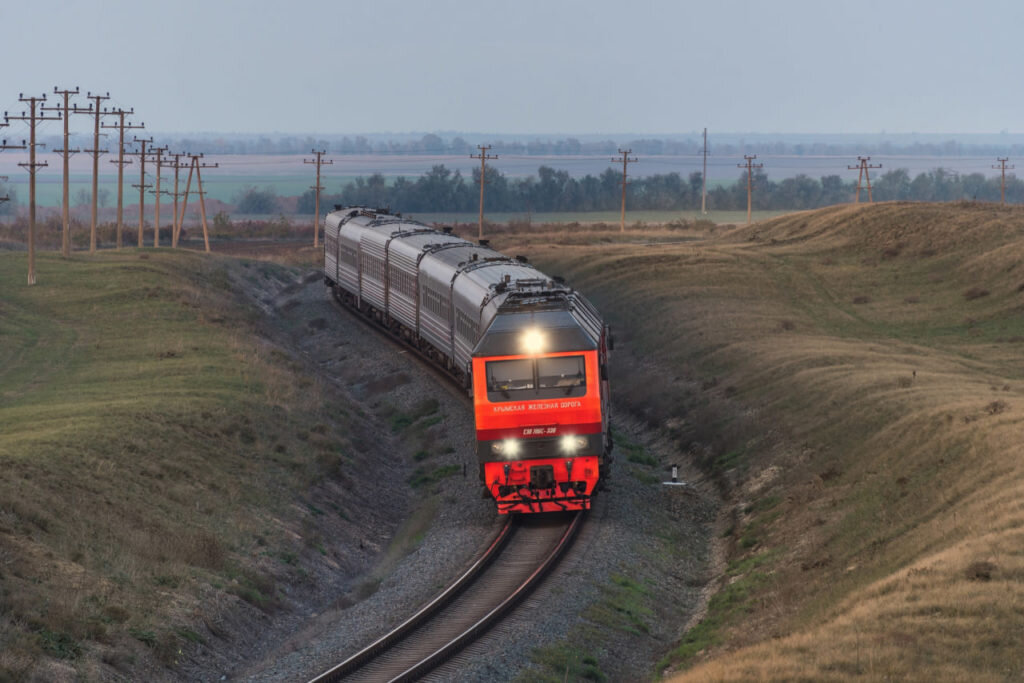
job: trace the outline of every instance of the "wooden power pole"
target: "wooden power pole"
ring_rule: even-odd
[[[623,150],[619,149],[618,154],[622,155],[623,173],[622,182],[621,201],[620,232],[624,233],[625,229],[626,186],[627,184],[627,167],[629,163],[633,163],[638,161],[637,157],[631,158],[627,157],[633,150]],[[614,157],[611,161],[616,162],[621,161]]]
[[[702,206],[701,213],[707,215],[706,205],[707,189],[706,191],[707,169],[707,158],[708,154],[707,141],[707,129],[704,128],[703,138],[704,142],[703,153],[702,189]]]
[[[1000,165],[998,166],[992,166],[993,169],[1001,170],[1001,205],[1005,205],[1006,170],[1010,169],[1011,170],[1015,169],[1015,166],[1007,166],[1006,163],[1010,158],[996,158]]]
[[[311,153],[316,155],[316,160],[303,160],[304,164],[316,164],[316,184],[310,188],[315,190],[314,240],[314,247],[319,247],[318,236],[319,232],[320,204],[320,193],[324,188],[321,184],[321,165],[333,165],[333,160],[324,161],[322,158],[326,150],[318,150],[312,149]]]
[[[179,199],[183,193],[179,191],[179,186],[180,170],[187,168],[191,168],[191,163],[187,164],[180,163],[181,157],[191,156],[187,152],[168,154],[169,157],[173,157],[173,162],[169,161],[165,164],[166,167],[174,169],[174,190],[171,194],[174,199],[174,213],[172,225],[171,244],[172,248],[177,248],[180,227],[179,204]]]
[[[119,108],[109,111],[113,115],[118,116],[119,120],[117,124],[102,124],[102,128],[115,128],[119,130],[118,159],[110,162],[118,165],[117,223],[116,228],[116,248],[120,249],[122,246],[124,166],[131,163],[131,159],[125,160],[125,131],[131,129],[144,129],[144,123],[136,124],[126,124],[125,117],[135,114],[133,108],[129,110]]]
[[[483,223],[484,201],[485,169],[487,160],[498,159],[499,155],[487,155],[488,150],[493,147],[489,145],[487,146],[477,145],[478,149],[480,150],[480,154],[475,155],[471,154],[470,159],[481,159],[480,186],[479,213],[478,230],[478,239],[483,239]]]
[[[59,116],[48,117],[37,108],[46,101],[46,94],[39,97],[26,97],[19,93],[19,101],[30,104],[28,111],[16,116],[11,116],[4,112],[5,123],[15,119],[29,123],[30,137],[28,145],[29,159],[28,163],[18,163],[21,167],[26,168],[29,174],[29,219],[28,242],[28,269],[27,284],[31,286],[36,284],[35,271],[35,252],[34,241],[36,206],[36,172],[38,168],[49,166],[47,162],[36,162],[37,132],[38,123],[51,120],[59,120]]]
[[[869,203],[873,203],[872,190],[869,175],[869,169],[877,169],[882,168],[882,164],[874,165],[869,165],[870,157],[858,157],[859,166],[848,166],[849,170],[859,169],[858,179],[855,199],[855,203],[859,203],[861,192],[861,187],[862,179],[866,181]]]
[[[95,100],[95,107],[92,103],[86,108],[74,107],[73,112],[94,115],[94,138],[93,149],[84,151],[93,155],[92,201],[91,206],[90,241],[90,254],[95,253],[97,246],[97,213],[98,191],[98,168],[99,155],[107,152],[99,149],[100,127],[101,116],[113,113],[108,110],[100,108],[100,102],[110,98],[109,93],[102,95],[88,92],[86,98]]]
[[[63,96],[63,105],[52,107],[42,106],[41,110],[58,111],[63,121],[63,149],[54,151],[63,155],[63,164],[62,207],[62,256],[66,258],[70,257],[70,227],[69,204],[69,156],[81,151],[77,149],[69,149],[69,115],[73,110],[70,105],[70,97],[80,93],[79,88],[61,90],[54,86],[54,94]]]
[[[205,251],[210,253],[209,233],[206,214],[204,197],[205,193],[202,188],[201,173],[201,168],[219,168],[219,163],[209,164],[199,162],[203,155],[200,154],[196,155],[189,155],[191,160],[189,175],[187,180],[183,206],[181,214],[183,223],[188,201],[193,171],[195,172],[197,178],[201,217],[204,237]]]
[[[752,218],[752,170],[755,168],[763,168],[763,163],[757,164],[753,164],[753,160],[757,158],[757,154],[750,156],[744,154],[745,164],[738,164],[737,167],[747,169],[748,182],[747,185],[748,194],[747,209],[747,224],[750,225]]]
[[[161,169],[166,165],[162,158],[163,154],[168,151],[168,147],[151,148],[150,154],[155,157],[154,162],[156,166],[156,173],[155,188],[151,191],[155,196],[155,218],[153,247],[159,247],[160,215],[161,179]]]
[[[138,235],[138,248],[144,247],[144,200],[146,190],[152,186],[145,182],[145,166],[147,155],[151,153],[146,149],[147,144],[151,144],[153,142],[152,138],[144,139],[134,137],[133,142],[140,145],[140,151],[127,153],[139,157],[140,165],[140,184],[131,186],[139,189],[139,212]]]

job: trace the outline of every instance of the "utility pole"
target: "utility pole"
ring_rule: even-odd
[[[99,150],[100,126],[101,116],[113,113],[107,110],[101,110],[100,105],[102,100],[110,99],[109,93],[102,95],[88,92],[86,98],[95,100],[95,107],[91,104],[86,108],[74,107],[74,113],[85,113],[94,115],[94,142],[93,149],[84,151],[93,155],[93,171],[90,240],[90,254],[94,254],[97,247],[97,212],[98,190],[98,163],[100,154],[106,153],[106,150]]]
[[[627,169],[628,163],[638,162],[638,158],[629,158],[628,156],[633,150],[623,150],[619,149],[618,154],[622,155],[623,172],[622,185],[621,211],[620,224],[620,231],[624,233],[625,229],[624,225],[626,200]],[[620,160],[613,157],[612,162],[617,162]]]
[[[882,164],[874,165],[869,165],[870,157],[858,157],[859,166],[848,166],[849,170],[859,169],[857,187],[855,200],[855,204],[859,204],[861,189],[861,184],[862,178],[866,181],[869,203],[873,203],[872,190],[869,175],[869,169],[877,169],[882,168]]]
[[[28,113],[24,112],[19,116],[9,116],[7,112],[4,113],[5,122],[12,120],[25,121],[29,123],[30,133],[30,138],[28,146],[29,154],[29,162],[17,164],[27,169],[29,176],[29,221],[28,244],[28,273],[27,282],[29,286],[35,285],[35,255],[34,242],[36,203],[36,185],[35,181],[37,168],[49,166],[47,162],[36,162],[36,130],[39,123],[51,120],[58,120],[60,116],[47,117],[44,113],[38,111],[37,107],[46,101],[46,94],[39,97],[25,97],[19,92],[19,101],[30,104]]]
[[[139,213],[138,236],[138,248],[144,247],[144,200],[146,189],[152,186],[145,183],[145,164],[147,155],[151,153],[146,151],[146,145],[153,142],[153,138],[145,139],[134,137],[133,142],[140,145],[140,151],[136,152],[130,152],[129,154],[139,156],[140,164],[140,184],[131,186],[139,188]]]
[[[0,143],[0,151],[7,150],[22,150],[26,149],[26,145],[23,140],[21,145],[8,145],[6,139],[3,139]],[[0,202],[10,201],[10,196],[6,194],[0,198]],[[4,122],[0,122],[0,128],[8,127],[10,123]],[[0,176],[0,181],[6,182],[10,179],[6,176]]]
[[[316,184],[310,188],[315,190],[315,206],[314,229],[314,248],[318,247],[319,222],[320,212],[320,192],[325,188],[321,186],[321,165],[333,165],[333,160],[322,161],[322,156],[326,153],[325,150],[319,150],[312,149],[311,153],[316,155],[316,161],[303,159],[304,164],[316,164]]]
[[[1000,164],[1000,166],[992,166],[993,169],[1001,169],[1001,205],[1005,205],[1006,169],[1014,170],[1016,166],[1007,166],[1006,163],[1010,158],[997,158],[997,160]]]
[[[707,129],[705,126],[703,137],[704,137],[703,160],[702,183],[702,206],[701,213],[707,215],[706,202],[707,193],[706,189],[707,171],[707,158],[708,154],[707,141]]]
[[[55,85],[54,94],[63,96],[63,105],[53,107],[41,106],[42,111],[59,111],[64,123],[63,140],[63,149],[54,151],[63,155],[62,221],[62,256],[66,258],[70,257],[70,231],[69,208],[69,156],[81,151],[77,149],[69,149],[69,115],[72,111],[70,104],[70,96],[80,94],[78,86],[73,90],[59,90]]]
[[[152,148],[150,154],[155,155],[156,175],[155,187],[152,192],[155,196],[155,217],[154,236],[153,247],[159,247],[160,215],[161,179],[161,170],[164,165],[162,159],[162,155],[169,150],[167,147]]]
[[[484,198],[485,172],[485,160],[498,159],[499,155],[488,155],[487,151],[493,147],[491,145],[485,146],[477,145],[478,149],[480,150],[480,154],[476,155],[471,154],[470,159],[481,159],[480,186],[479,215],[478,232],[478,239],[483,239],[483,220]]]
[[[193,170],[195,171],[199,188],[198,192],[200,200],[200,209],[204,236],[205,250],[208,254],[210,252],[209,233],[206,214],[204,197],[205,193],[202,188],[201,173],[200,168],[218,168],[220,163],[208,164],[199,162],[203,155],[200,154],[196,155],[189,155],[191,159],[190,170],[185,192],[184,203],[182,210],[182,221],[183,221],[188,201]]]
[[[185,152],[169,154],[168,156],[173,157],[173,162],[168,161],[164,166],[174,169],[174,190],[172,194],[174,198],[174,214],[171,239],[172,243],[172,248],[177,248],[179,229],[180,231],[179,216],[179,199],[182,194],[179,190],[179,178],[180,170],[191,166],[180,163],[180,158],[186,156],[191,156]]]
[[[124,149],[125,141],[125,131],[131,129],[144,129],[144,123],[136,124],[126,124],[125,117],[134,114],[133,108],[129,110],[118,108],[108,112],[119,117],[119,123],[111,125],[103,124],[102,128],[115,128],[119,129],[118,159],[109,161],[118,165],[118,187],[117,208],[116,249],[122,248],[123,214],[123,178],[125,165],[130,164],[131,160],[124,160],[125,153]]]
[[[763,163],[757,164],[753,164],[753,160],[757,158],[757,154],[750,156],[744,155],[745,164],[737,164],[737,167],[747,169],[748,181],[747,188],[748,192],[747,213],[747,224],[750,225],[752,218],[752,170],[755,168],[763,168]]]

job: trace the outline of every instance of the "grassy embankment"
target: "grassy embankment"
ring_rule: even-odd
[[[267,611],[278,603],[277,580],[301,583],[299,557],[326,554],[312,516],[345,514],[343,499],[333,512],[302,503],[316,484],[336,475],[347,462],[345,416],[325,416],[319,404],[320,384],[252,334],[253,310],[233,293],[227,269],[238,268],[249,277],[260,277],[263,266],[196,254],[128,250],[62,260],[49,253],[38,256],[38,286],[25,287],[25,253],[0,253],[0,680],[23,680],[31,675],[52,679],[71,671],[94,680],[105,665],[137,678],[178,660],[182,648],[215,633],[220,611],[242,600]]]
[[[790,680],[855,677],[931,680],[1003,680],[1024,675],[1024,386],[1024,210],[986,205],[883,204],[839,207],[785,216],[720,235],[656,246],[621,243],[618,236],[574,235],[568,232],[501,240],[500,247],[530,254],[545,271],[570,276],[617,326],[621,349],[615,389],[638,412],[671,430],[736,504],[729,566],[706,616],[661,663],[666,670],[685,670],[682,680]],[[631,233],[650,242],[672,237],[670,232]]]

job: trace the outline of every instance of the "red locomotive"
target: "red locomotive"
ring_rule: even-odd
[[[597,487],[610,462],[609,395],[606,366],[610,344],[609,330],[591,304],[559,279],[546,277],[521,257],[510,258],[491,249],[484,240],[479,245],[386,212],[357,207],[339,208],[325,219],[325,281],[340,301],[377,321],[414,346],[463,383],[473,396],[477,435],[477,452],[481,481],[495,499],[500,514],[588,509]]]

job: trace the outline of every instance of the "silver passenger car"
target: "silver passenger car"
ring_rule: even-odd
[[[514,291],[520,298],[534,291],[559,290],[575,301],[578,294],[546,277],[523,259],[508,257],[490,248],[486,243],[476,244],[418,222],[363,207],[347,207],[327,214],[324,224],[324,267],[326,283],[353,306],[378,318],[381,323],[404,333],[407,337],[441,355],[449,367],[469,378],[472,352],[506,300]],[[593,339],[601,338],[601,322],[594,312],[594,322]],[[583,301],[583,309],[593,310]]]

